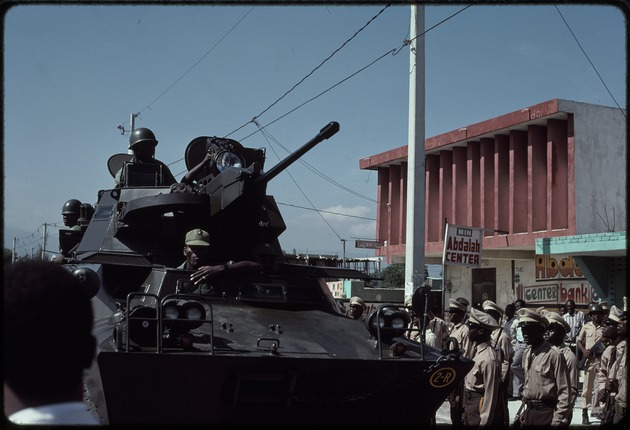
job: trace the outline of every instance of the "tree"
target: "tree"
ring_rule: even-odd
[[[395,263],[391,264],[384,269],[376,273],[375,277],[383,279],[382,284],[382,288],[405,288],[405,263]],[[426,280],[429,276],[428,272],[428,268],[425,264],[425,272],[424,274]]]
[[[12,261],[12,252],[11,250],[7,248],[3,248],[3,256],[4,264],[11,263]]]
[[[384,288],[404,288],[405,284],[405,264],[399,263],[391,264],[381,271],[380,275],[383,279],[383,284],[382,284]]]

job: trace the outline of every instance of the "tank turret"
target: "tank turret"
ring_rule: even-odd
[[[337,133],[340,124],[331,121],[316,136],[269,170],[265,170],[265,150],[245,147],[237,140],[200,135],[187,145],[184,158],[189,171],[183,183],[159,187],[142,175],[154,175],[147,166],[126,169],[126,186],[99,191],[96,206],[85,210],[86,229],[80,242],[66,261],[69,270],[83,275],[92,297],[95,316],[94,334],[98,340],[97,359],[85,378],[89,396],[101,421],[106,424],[215,425],[303,424],[306,418],[310,424],[388,424],[431,425],[433,414],[473,365],[471,361],[461,357],[457,348],[441,351],[408,338],[411,308],[394,303],[377,303],[364,322],[344,315],[326,282],[347,279],[368,283],[373,278],[364,272],[345,268],[308,266],[284,263],[279,238],[286,227],[273,196],[267,195],[267,184],[313,147]],[[190,270],[185,259],[192,246],[204,248],[207,260]],[[116,154],[107,161],[112,176],[130,159],[127,154]],[[411,307],[418,313],[426,309],[425,292],[419,289]],[[193,231],[192,240],[185,246],[186,234]]]

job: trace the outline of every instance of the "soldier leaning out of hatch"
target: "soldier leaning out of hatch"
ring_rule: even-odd
[[[71,199],[66,201],[62,208],[62,214],[63,222],[66,228],[70,230],[80,231],[81,229],[79,222],[81,205],[80,201],[76,199]]]
[[[155,154],[155,148],[158,143],[153,132],[147,128],[138,128],[132,131],[129,141],[129,149],[133,150],[134,156],[130,161],[131,163],[150,164],[161,166],[161,183],[156,184],[160,186],[169,186],[175,184],[177,181],[166,164],[154,158]],[[117,188],[126,186],[127,181],[124,175],[124,168],[120,168],[115,176],[115,187]]]
[[[68,230],[80,233],[65,233],[60,230],[59,241],[60,241],[59,245],[60,254],[53,256],[50,261],[56,263],[63,263],[64,256],[68,256],[68,253],[78,239],[75,239],[71,245],[64,245],[68,243],[66,237],[69,235],[76,235],[81,236],[82,229],[79,221],[81,214],[81,209],[82,203],[76,199],[70,199],[64,203],[61,214],[64,225],[64,230]]]
[[[260,263],[245,260],[236,262],[228,261],[223,264],[215,265],[201,265],[207,262],[209,252],[210,241],[209,234],[201,229],[197,228],[189,231],[186,235],[183,253],[187,260],[176,268],[186,270],[194,270],[190,277],[191,281],[195,287],[192,294],[204,294],[208,292],[209,288],[207,283],[208,279],[216,277],[226,272],[249,273],[258,273],[262,271],[263,267]]]

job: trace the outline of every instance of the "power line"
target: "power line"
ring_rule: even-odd
[[[318,214],[324,222],[333,232],[337,236],[339,240],[343,240],[341,237],[332,226],[315,207],[315,206],[311,201],[306,194],[301,188],[288,169],[285,169],[285,171],[289,176],[295,185],[314,210],[316,210]],[[264,138],[267,139],[267,133],[261,130]],[[279,158],[273,147],[269,145],[272,150],[276,155]],[[257,126],[258,124],[254,118],[254,122]]]
[[[246,126],[247,124],[255,122],[261,116],[269,110],[301,84],[312,75],[343,48],[387,9],[390,5],[389,3],[374,16],[339,47],[335,50],[325,59],[305,76],[282,95],[261,112],[249,121],[230,133],[228,136],[238,131]]]
[[[277,204],[296,208],[314,211],[331,214],[334,215],[354,218],[366,220],[371,221],[376,221],[376,219],[372,218],[364,217],[336,212],[323,210],[319,209],[311,208],[295,205],[285,203],[277,202]]]
[[[559,9],[558,6],[554,5],[555,8],[561,17],[567,28],[576,42],[578,46],[595,72],[605,88],[608,93],[623,116],[627,119],[627,117],[623,110],[617,102],[615,98],[604,81],[604,80],[591,60],[574,33],[566,20]]]
[[[246,18],[253,10],[256,6],[253,6],[217,41],[214,45],[178,78],[160,94],[152,101],[146,106],[142,110],[138,111],[138,115],[139,115],[146,110],[151,108],[151,106],[177,84],[191,71],[203,61],[224,39]]]

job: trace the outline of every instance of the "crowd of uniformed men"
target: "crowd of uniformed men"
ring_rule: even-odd
[[[627,341],[627,304],[625,296],[621,307],[603,302],[589,304],[587,315],[575,309],[574,300],[568,300],[557,314],[544,308],[530,309],[524,300],[518,299],[503,309],[489,299],[472,307],[466,298],[449,299],[446,321],[438,317],[434,311],[428,311],[425,330],[409,330],[408,336],[441,350],[448,338],[455,338],[464,357],[473,360],[474,366],[449,396],[450,414],[453,426],[518,426],[525,427],[550,425],[555,426],[567,426],[572,423],[573,407],[582,407],[582,425],[591,425],[590,418],[597,418],[602,426],[611,426],[619,423],[626,417],[627,399],[626,345]],[[359,297],[352,297],[347,315],[357,320],[368,308]],[[508,401],[521,401],[517,416],[509,417]],[[582,387],[578,385],[582,371]]]
[[[621,309],[614,305],[609,309],[605,303],[590,303],[586,318],[581,311],[575,312],[575,304],[571,299],[565,303],[562,315],[540,308],[534,310],[527,308],[523,299],[507,305],[505,310],[489,299],[473,308],[466,299],[449,299],[448,312],[450,323],[432,322],[438,318],[433,315],[426,329],[431,334],[424,339],[439,348],[446,337],[455,337],[464,356],[473,360],[475,364],[461,385],[450,394],[451,420],[454,425],[481,426],[487,425],[508,426],[515,419],[523,426],[566,426],[571,423],[573,409],[579,399],[582,409],[582,425],[590,424],[589,415],[597,417],[603,426],[619,423],[625,416],[627,405],[626,371],[627,307],[625,300]],[[522,401],[518,417],[509,417],[508,401]],[[583,372],[582,391],[578,392],[579,371]],[[435,333],[433,327],[440,327]]]

